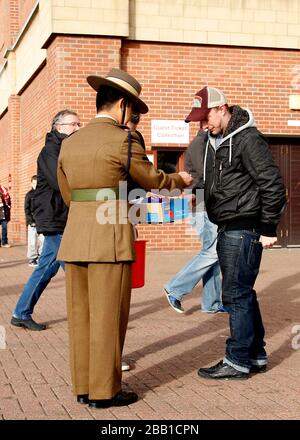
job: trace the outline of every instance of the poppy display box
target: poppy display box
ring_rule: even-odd
[[[157,223],[169,223],[187,218],[188,218],[189,214],[189,198],[180,196],[176,197],[170,197],[155,195],[150,195],[144,198],[138,199],[133,202],[140,207],[140,223],[150,224]]]

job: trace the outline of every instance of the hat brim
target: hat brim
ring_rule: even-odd
[[[211,110],[210,108],[206,109],[197,108],[193,108],[187,117],[186,116],[185,122],[200,122],[207,118],[208,115],[210,110]]]
[[[139,113],[144,114],[148,112],[149,110],[148,106],[138,97],[118,84],[106,78],[95,75],[91,75],[87,77],[87,81],[90,86],[96,91],[98,92],[99,88],[102,86],[109,86],[114,88],[120,91],[129,98],[131,102],[133,102],[135,108]]]

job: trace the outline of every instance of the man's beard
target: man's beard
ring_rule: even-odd
[[[216,138],[219,134],[220,133],[216,134],[212,133],[209,129],[208,132],[211,137],[215,137]]]
[[[208,134],[212,137],[216,138],[221,135],[222,137],[223,132],[221,129],[220,131],[216,133],[212,133],[209,129],[208,131]]]

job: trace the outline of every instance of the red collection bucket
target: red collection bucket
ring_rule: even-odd
[[[146,240],[136,240],[135,243],[136,260],[132,265],[132,288],[140,288],[144,286],[145,282],[145,262],[146,244]]]

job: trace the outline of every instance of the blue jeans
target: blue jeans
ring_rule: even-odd
[[[57,235],[45,236],[42,252],[39,261],[38,265],[35,269],[27,282],[19,299],[13,314],[14,317],[25,320],[30,319],[35,305],[39,299],[45,288],[46,288],[52,277],[56,275],[60,266],[64,269],[64,262],[61,262],[56,259],[62,236],[61,234],[55,234]]]
[[[223,278],[222,289],[222,297],[224,306],[229,313],[230,335],[226,342],[226,350],[224,362],[243,372],[249,372],[251,365],[263,365],[267,364],[267,356],[264,348],[265,344],[264,339],[264,328],[255,290],[253,289],[255,281],[259,271],[262,253],[262,246],[259,240],[260,234],[256,231],[241,230],[229,231],[221,231],[218,233],[217,250]]]
[[[192,258],[165,286],[166,291],[180,301],[185,295],[189,294],[202,278],[203,283],[202,306],[202,310],[207,311],[217,311],[221,304],[220,294],[221,290],[220,268],[216,251],[217,235],[217,226],[210,222],[205,211],[201,211],[196,213],[191,219],[191,223],[196,230],[202,242],[202,247],[199,253]]]
[[[3,245],[8,244],[7,229],[7,222],[6,220],[2,220],[0,221],[2,229],[1,238],[1,244]]]

